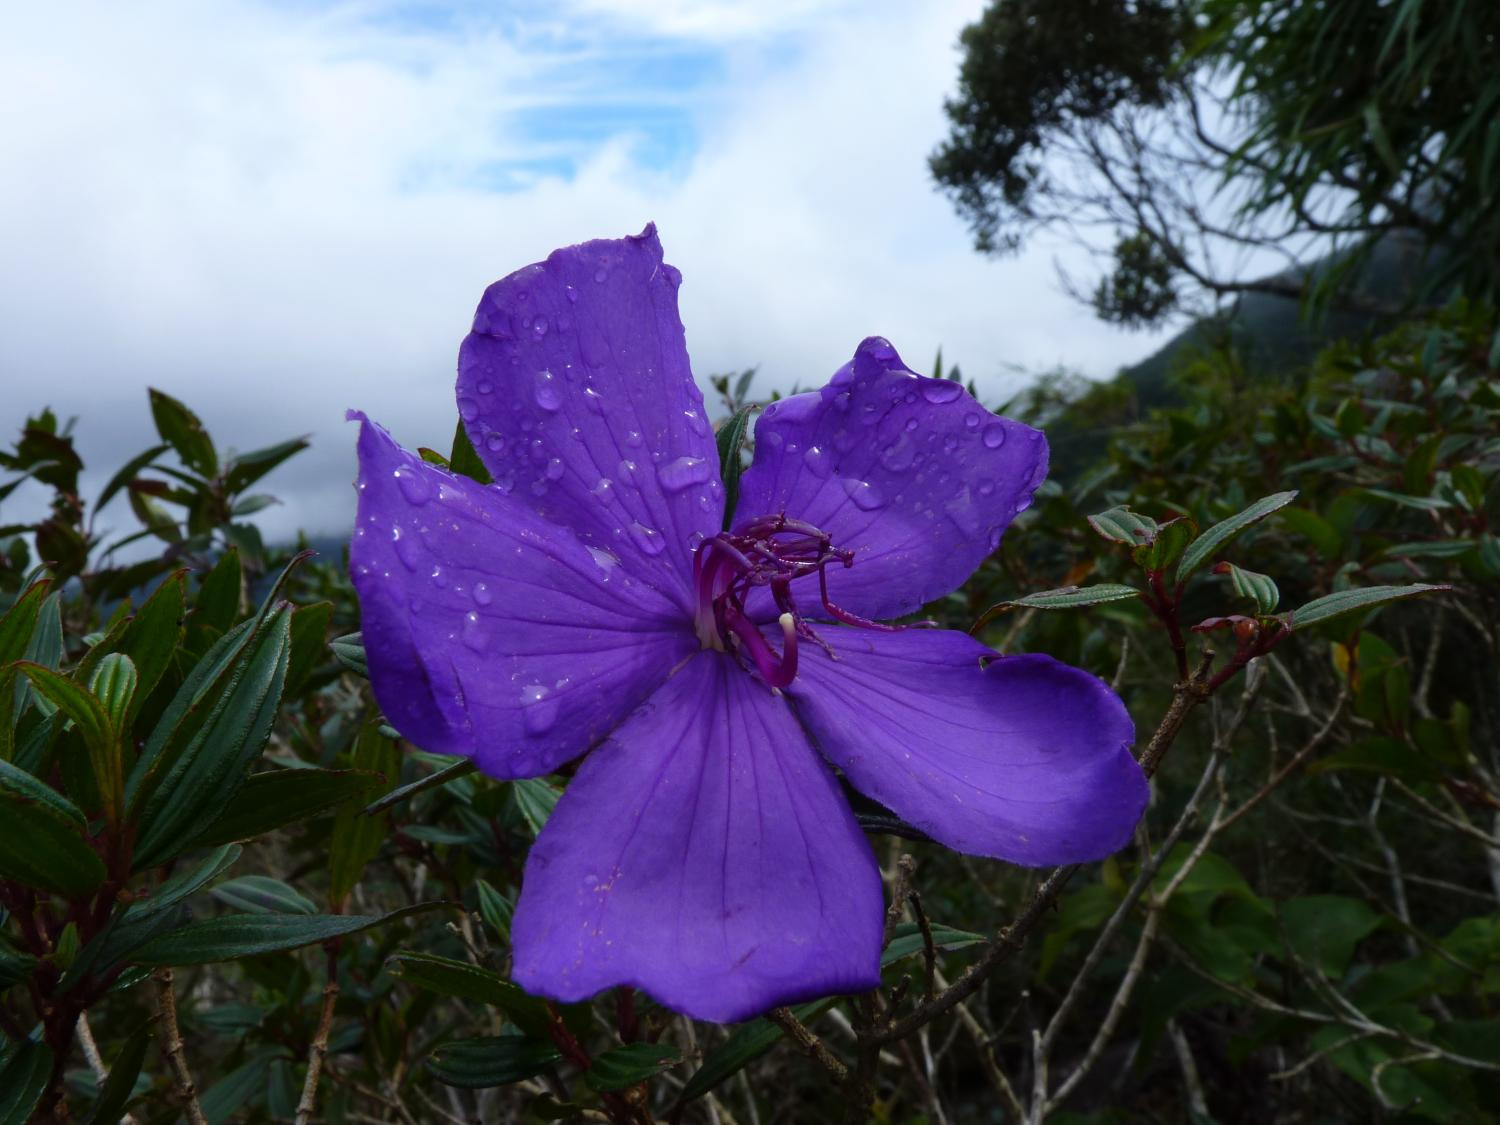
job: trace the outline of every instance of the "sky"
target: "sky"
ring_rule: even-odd
[[[914,369],[929,370],[938,347],[997,404],[1039,372],[1061,366],[1100,378],[1153,351],[1161,339],[1105,326],[1060,290],[1053,261],[1081,264],[1069,247],[1038,241],[1015,259],[983,258],[927,174],[926,157],[946,134],[942,103],[956,83],[959,31],[981,13],[982,0],[514,0],[144,0],[132,4],[56,1],[5,5],[0,82],[0,440],[12,441],[27,413],[45,405],[74,416],[92,494],[128,456],[154,442],[145,387],[160,387],[197,411],[220,445],[246,450],[307,433],[314,445],[263,482],[283,502],[256,517],[269,538],[345,530],[352,521],[355,429],[342,416],[357,406],[407,444],[446,447],[453,428],[456,351],[485,285],[565,244],[633,233],[655,220],[669,260],[682,270],[681,309],[694,369],[705,390],[709,374],[759,367],[759,389],[819,386],[868,334],[886,335]],[[26,518],[38,495],[18,493],[0,513],[0,523]],[[133,531],[129,508],[117,500],[101,523]]]

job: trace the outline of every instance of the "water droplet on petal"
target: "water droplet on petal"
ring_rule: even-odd
[[[409,502],[415,505],[425,504],[431,497],[430,485],[414,467],[404,466],[394,470],[394,474],[401,492]]]
[[[583,393],[585,401],[590,410],[598,414],[602,414],[604,408],[602,395],[592,386],[585,386]]]
[[[534,338],[539,339],[545,336],[548,329],[548,320],[543,316],[537,316],[532,324],[532,331]]]
[[[637,447],[641,445],[643,441],[642,434],[636,430],[629,430],[626,435],[625,440],[625,445],[633,447]]]
[[[485,442],[486,446],[490,451],[498,453],[503,451],[506,443],[504,438],[499,432],[493,432],[486,436]]]
[[[472,594],[474,601],[481,606],[486,606],[492,603],[493,599],[493,595],[486,583],[482,582],[478,582],[473,586]]]
[[[606,579],[620,564],[619,558],[609,550],[590,545],[587,548],[594,561],[604,573]]]
[[[915,456],[915,446],[910,437],[904,432],[898,436],[897,440],[882,451],[880,458],[881,464],[891,472],[903,472],[912,466]]]
[[[982,434],[982,441],[987,448],[996,449],[1002,446],[1006,439],[1006,428],[1001,422],[993,422],[985,428]]]
[[[657,529],[646,526],[637,521],[632,523],[630,533],[632,539],[640,550],[648,555],[655,556],[660,554],[665,546],[663,537]]]
[[[594,275],[594,281],[597,283],[602,283],[608,278],[608,270],[602,266],[597,269]]]
[[[460,414],[464,421],[473,421],[477,416],[479,412],[478,404],[471,398],[465,396],[458,398],[457,403]]]
[[[534,397],[537,404],[542,409],[550,412],[555,411],[560,407],[562,399],[553,374],[549,370],[538,371],[535,377],[534,390]]]
[[[548,460],[544,473],[548,480],[556,481],[564,475],[565,467],[561,459],[554,457]]]
[[[609,478],[601,477],[591,489],[591,493],[602,501],[608,502],[613,495],[613,482]]]
[[[486,645],[486,637],[477,612],[471,611],[465,614],[461,632],[461,638],[466,647],[477,652],[483,651]]]
[[[429,576],[434,586],[440,589],[445,588],[448,584],[447,578],[443,573],[439,565],[434,564],[431,569]]]
[[[487,395],[493,392],[494,387],[492,381],[486,379],[478,382],[477,387],[478,392],[483,395]]]
[[[983,496],[988,496],[993,493],[995,486],[994,482],[990,480],[982,480],[977,487],[977,491]]]
[[[917,419],[913,417],[907,420],[904,427],[908,432],[915,431],[919,424]]]
[[[657,467],[657,477],[663,488],[670,492],[676,492],[706,481],[713,471],[707,460],[703,458],[684,456]]]
[[[923,379],[921,389],[922,395],[931,404],[941,404],[950,402],[958,398],[963,392],[961,385],[956,382],[945,380]]]
[[[808,447],[803,456],[804,462],[809,470],[816,476],[822,478],[827,478],[832,472],[831,458],[823,446],[813,445]]]
[[[400,560],[409,570],[414,572],[418,570],[422,561],[420,547],[415,538],[409,531],[405,531],[399,526],[393,526],[391,532],[395,552]]]
[[[978,428],[980,422],[980,415],[977,413],[971,413],[965,416],[965,426],[970,429]]]
[[[565,294],[570,303],[575,303],[578,299],[578,291],[571,285],[565,285]]]
[[[531,684],[523,687],[521,700],[523,711],[523,724],[527,734],[538,735],[543,734],[551,728],[555,722],[558,714],[558,704],[543,684]]]
[[[883,493],[874,485],[868,482],[845,478],[842,482],[845,491],[857,508],[868,511],[876,509],[884,505],[885,501]]]
[[[634,483],[638,466],[633,460],[623,459],[617,464],[617,475],[629,483]]]

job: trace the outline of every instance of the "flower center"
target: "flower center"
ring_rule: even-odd
[[[799,638],[812,640],[832,652],[799,614],[792,592],[792,582],[817,575],[820,606],[829,617],[846,624],[886,631],[897,629],[850,614],[829,600],[826,569],[832,565],[853,566],[854,551],[834,547],[830,536],[819,528],[783,515],[759,517],[733,533],[723,532],[704,540],[694,552],[694,576],[697,601],[694,627],[703,646],[749,658],[764,681],[773,688],[786,688],[796,676]],[[768,587],[779,616],[784,646],[778,655],[746,612],[746,601],[755,587]]]

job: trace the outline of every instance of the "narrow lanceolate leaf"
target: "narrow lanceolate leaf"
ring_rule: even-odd
[[[534,836],[540,834],[561,796],[561,790],[539,777],[512,782],[513,800]]]
[[[969,632],[976,634],[1000,616],[1015,608],[1046,610],[1081,608],[1136,598],[1141,592],[1133,587],[1121,584],[1103,583],[1086,587],[1068,586],[1040,592],[1003,602],[989,608],[976,620]]]
[[[228,630],[240,613],[243,590],[243,572],[240,554],[236,548],[230,546],[203,578],[194,601],[194,622],[213,628],[221,633]]]
[[[132,962],[145,966],[177,966],[227,961],[296,949],[372,928],[444,904],[424,903],[383,915],[320,915],[310,916],[277,914],[227,915],[194,922],[152,940],[133,954]]]
[[[317,911],[313,902],[282,881],[268,876],[246,875],[216,885],[210,892],[213,898],[231,908],[250,914],[283,914],[314,915]]]
[[[44,580],[33,584],[19,597],[0,619],[0,665],[8,664],[20,658],[26,651],[35,628],[42,603],[46,596],[51,582]]]
[[[225,474],[225,487],[231,493],[240,492],[268,473],[285,460],[308,447],[310,443],[307,438],[296,438],[254,451],[238,455],[229,462]]]
[[[1233,590],[1237,596],[1254,600],[1258,614],[1268,614],[1274,611],[1279,602],[1279,590],[1274,581],[1266,575],[1239,567],[1227,562],[1221,562],[1214,567],[1214,572],[1228,576]]]
[[[481,1089],[503,1086],[536,1076],[561,1059],[561,1054],[551,1043],[520,1036],[500,1036],[452,1041],[443,1045],[428,1059],[427,1065],[433,1076],[446,1085],[469,1089]]]
[[[387,963],[388,972],[415,986],[444,995],[465,999],[497,1008],[511,1018],[518,1028],[530,1034],[545,1037],[550,1021],[545,1002],[524,992],[521,988],[497,973],[469,963],[425,953],[407,952],[393,955]]]
[[[1101,536],[1110,541],[1135,547],[1150,544],[1157,534],[1158,524],[1152,519],[1134,512],[1127,506],[1118,506],[1101,513],[1087,517],[1089,525]]]
[[[407,784],[395,788],[369,804],[362,811],[363,815],[373,815],[409,799],[419,793],[442,785],[476,771],[478,767],[471,759],[461,759],[446,767]]]
[[[116,1125],[134,1092],[134,1088],[152,1038],[149,1024],[130,1037],[109,1065],[108,1078],[100,1091],[87,1120],[87,1125]]]
[[[74,897],[86,896],[102,883],[107,872],[99,856],[84,838],[84,817],[80,810],[38,779],[7,762],[0,762],[0,851],[0,879],[9,879],[30,887]]]
[[[1186,516],[1180,516],[1160,524],[1153,539],[1149,545],[1137,547],[1133,553],[1133,560],[1140,566],[1149,571],[1158,572],[1164,571],[1179,559],[1198,534],[1196,522]]]
[[[335,820],[329,852],[330,902],[339,904],[350,894],[360,878],[367,863],[376,856],[387,839],[389,817],[383,812],[365,816],[353,804],[342,807]],[[371,792],[377,792],[390,786],[399,777],[400,755],[394,741],[382,734],[376,723],[367,721],[356,738],[353,756],[354,766],[383,779]]]
[[[702,1065],[690,1078],[679,1096],[679,1103],[685,1103],[703,1095],[771,1049],[783,1036],[782,1028],[763,1018],[757,1018],[736,1026],[726,1041],[707,1055]],[[819,1017],[836,1003],[836,998],[830,997],[791,1008],[799,1022],[807,1024]]]
[[[683,1063],[683,1052],[670,1044],[638,1042],[613,1048],[596,1057],[584,1077],[587,1084],[596,1091],[605,1093],[626,1089]]]
[[[169,448],[168,443],[161,443],[145,450],[120,468],[106,485],[95,504],[95,511],[103,509],[111,499],[130,483],[144,469],[158,456]]]
[[[340,664],[350,671],[368,680],[368,667],[361,633],[356,632],[339,637],[330,642],[330,649]]]
[[[891,941],[882,953],[882,967],[888,966],[904,958],[925,951],[925,940],[917,923],[903,923],[896,928]],[[987,940],[984,935],[956,929],[945,925],[933,923],[928,927],[935,948],[946,952],[981,944]]]
[[[45,1091],[53,1066],[53,1054],[46,1045],[29,1039],[8,1047],[0,1058],[0,1125],[26,1125]]]
[[[107,743],[112,736],[110,718],[103,705],[87,688],[75,683],[67,676],[38,664],[24,662],[18,665],[18,670],[30,680],[35,689],[61,711],[68,720],[72,721],[92,750],[94,745]]]
[[[1451,586],[1439,584],[1414,584],[1403,586],[1378,586],[1344,590],[1314,600],[1287,614],[1287,626],[1292,629],[1305,629],[1348,613],[1371,609],[1403,599],[1451,590]]]
[[[1176,574],[1176,581],[1182,582],[1211,560],[1214,554],[1248,527],[1292,502],[1297,495],[1297,491],[1285,491],[1261,498],[1238,513],[1206,529],[1184,552]]]
[[[149,390],[151,409],[158,433],[166,442],[170,443],[186,466],[205,477],[213,477],[218,471],[218,460],[212,441],[197,416],[182,403],[171,396],[153,388]]]
[[[183,717],[183,730],[169,739],[160,754],[149,795],[139,806],[140,833],[134,858],[137,869],[158,865],[180,853],[207,831],[239,789],[268,738],[280,699],[288,662],[291,612],[285,607],[275,612],[237,664],[238,674],[210,707],[207,699]]]
[[[219,816],[197,840],[195,846],[253,839],[279,828],[318,816],[347,802],[360,799],[379,783],[379,777],[372,772],[359,770],[282,769],[252,774]]]
[[[716,441],[720,464],[720,474],[725,490],[723,529],[727,531],[731,525],[739,496],[740,478],[744,469],[742,452],[747,434],[753,407],[744,407],[737,411],[722,424],[716,435]]]

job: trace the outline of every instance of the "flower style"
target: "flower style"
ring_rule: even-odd
[[[532,991],[569,1002],[627,984],[692,1017],[729,1022],[796,1000],[878,985],[884,903],[876,861],[829,767],[947,847],[1030,865],[1096,860],[1125,844],[1145,804],[1146,784],[1129,750],[1134,729],[1120,701],[1098,678],[1040,655],[1001,656],[960,632],[882,625],[957,587],[987,556],[1045,476],[1047,448],[1039,431],[988,413],[956,384],[912,373],[884,339],[868,338],[825,388],[767,406],[729,530],[715,444],[690,368],[676,302],[680,279],[650,226],[638,237],[567,247],[489,287],[460,353],[457,404],[470,439],[495,481],[486,487],[421,461],[361,415],[359,513],[351,553],[372,685],[391,724],[429,752],[467,756],[496,779],[536,777],[588,753],[528,857],[513,926],[515,980]]]

